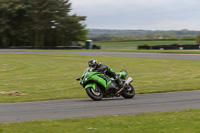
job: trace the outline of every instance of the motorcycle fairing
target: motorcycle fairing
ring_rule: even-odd
[[[85,87],[85,89],[91,87],[95,90],[96,90],[96,83],[95,82],[92,82],[88,83]]]

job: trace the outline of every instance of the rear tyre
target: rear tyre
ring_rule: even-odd
[[[135,91],[132,85],[130,84],[126,86],[125,86],[124,90],[122,91],[124,91],[122,95],[125,99],[129,99],[134,97],[135,95]]]
[[[95,91],[92,87],[88,87],[87,89],[86,87],[86,92],[90,98],[94,100],[94,101],[98,101],[102,100],[103,96],[103,95],[102,91],[98,88],[97,87]]]

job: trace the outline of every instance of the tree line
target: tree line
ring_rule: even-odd
[[[88,32],[85,28],[86,26],[81,22],[86,20],[86,16],[79,16],[75,14],[70,16],[71,7],[71,3],[67,0],[0,0],[0,47],[5,48],[15,46],[23,46],[40,47],[44,47],[63,46],[70,45],[74,41],[81,41],[85,40]]]
[[[199,32],[199,31],[181,30],[173,30],[165,31],[159,30],[154,31],[150,30],[117,30],[99,29],[90,29],[90,32],[88,36],[93,40],[96,41],[106,41],[131,40],[142,40],[144,39],[149,40],[147,39],[154,40],[163,40],[167,39],[172,40],[195,40]]]

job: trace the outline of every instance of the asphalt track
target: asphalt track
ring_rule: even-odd
[[[141,94],[137,95],[132,99],[125,99],[121,97],[117,98],[109,99],[105,99],[101,101],[93,101],[89,98],[81,99],[61,100],[43,101],[35,102],[13,103],[0,104],[0,123],[13,122],[30,121],[35,120],[58,119],[70,118],[83,117],[102,116],[107,115],[121,115],[132,114],[152,112],[159,112],[172,111],[193,108],[200,108],[200,89],[195,91],[185,91],[175,92],[163,93],[145,94]]]
[[[99,56],[114,56],[127,57],[131,57],[148,58],[152,58],[169,59],[176,59],[193,60],[200,60],[200,54],[181,54],[159,53],[149,53],[131,52],[112,52],[94,51],[50,51],[32,52],[8,52],[1,50],[0,49],[0,53],[9,54],[64,54],[81,55]]]
[[[195,91],[186,91],[163,93],[147,94],[143,94],[137,95],[132,99],[116,98],[110,99],[106,99],[97,102],[92,100],[88,98],[82,99],[61,100],[43,101],[34,102],[12,103],[4,103],[0,104],[0,123],[30,121],[35,120],[58,119],[70,118],[83,117],[100,116],[109,115],[119,115],[143,113],[152,112],[159,112],[172,111],[193,108],[200,109],[200,89]],[[135,57],[152,58],[177,59],[196,60],[200,60],[200,55],[196,54],[169,54],[147,53],[136,53],[114,52],[89,52],[75,51],[68,52],[64,51],[40,52],[6,52],[0,51],[0,53],[15,54],[68,54],[81,55],[104,56],[112,56]]]

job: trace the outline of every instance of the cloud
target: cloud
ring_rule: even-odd
[[[163,30],[174,29],[187,29],[200,30],[198,23],[200,23],[200,18],[198,18],[198,14],[200,14],[199,6],[200,2],[199,0],[141,0],[125,0],[121,1],[111,0],[71,0],[72,4],[72,12],[76,13],[79,15],[87,16],[86,25],[87,23],[88,28],[98,28],[121,29],[119,28],[126,29],[159,29]]]

